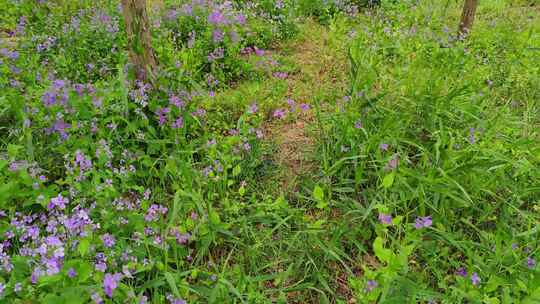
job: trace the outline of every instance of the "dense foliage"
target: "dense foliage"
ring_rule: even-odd
[[[137,81],[129,72],[125,30],[119,1],[0,0],[0,302],[11,303],[534,303],[540,301],[538,226],[540,218],[540,31],[539,4],[534,1],[482,0],[472,34],[463,41],[455,37],[461,5],[453,1],[311,1],[302,0],[222,1],[148,1],[152,38],[159,66],[154,83]],[[302,156],[310,164],[303,170],[294,170],[277,159],[282,149],[276,135],[298,127],[305,122],[307,138],[298,145],[314,146]]]

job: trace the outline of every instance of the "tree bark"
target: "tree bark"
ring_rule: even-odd
[[[465,0],[462,14],[461,19],[458,30],[458,38],[463,39],[469,34],[473,24],[479,0]]]
[[[122,0],[122,10],[124,18],[126,30],[128,46],[130,61],[133,66],[136,78],[143,81],[147,80],[154,77],[157,65],[157,61],[151,43],[151,38],[150,25],[146,8],[146,0]]]

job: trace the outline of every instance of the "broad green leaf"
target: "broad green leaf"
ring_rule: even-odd
[[[391,259],[392,258],[392,254],[391,250],[383,248],[383,241],[381,237],[377,237],[374,242],[373,245],[373,249],[377,258],[381,261],[384,262],[388,263]]]
[[[393,185],[395,177],[395,173],[393,172],[392,172],[388,174],[383,178],[382,184],[384,188],[389,188]]]
[[[234,167],[232,172],[233,176],[234,177],[238,176],[241,172],[241,168],[240,165],[238,165]]]
[[[90,246],[90,241],[86,238],[82,239],[81,239],[78,246],[78,250],[79,254],[83,257],[87,254]]]
[[[313,191],[313,198],[317,201],[323,201],[324,199],[324,193],[323,189],[320,186],[316,185]]]

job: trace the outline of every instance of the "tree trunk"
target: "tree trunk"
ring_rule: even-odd
[[[474,21],[475,15],[479,0],[465,0],[462,14],[461,19],[458,30],[458,38],[462,39],[466,37],[469,33],[472,27]]]
[[[156,69],[157,63],[152,46],[151,41],[150,25],[146,8],[146,0],[122,0],[122,8],[126,29],[127,38],[130,61],[133,66],[136,78],[143,81],[154,77]]]

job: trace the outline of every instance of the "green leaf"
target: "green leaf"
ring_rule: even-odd
[[[500,286],[504,284],[505,282],[504,280],[497,276],[493,275],[494,276],[491,276],[485,287],[485,291],[489,293],[494,291]]]
[[[61,304],[65,303],[64,298],[55,294],[47,294],[41,299],[40,303],[47,304]]]
[[[85,238],[86,239],[81,239],[78,246],[78,251],[80,255],[84,257],[88,252],[90,246],[90,242],[89,240]]]
[[[325,201],[318,201],[318,204],[317,202],[316,207],[319,209],[323,209],[327,207],[328,205],[329,204]]]
[[[377,258],[381,261],[384,262],[388,263],[391,259],[392,258],[392,254],[391,250],[383,248],[383,240],[381,237],[377,237],[374,242],[373,245],[373,249]]]
[[[218,213],[214,211],[210,211],[209,214],[209,219],[212,224],[216,225],[221,223],[221,221]]]
[[[176,281],[172,274],[168,272],[165,272],[164,275],[166,280],[169,285],[170,288],[174,295],[178,298],[180,298],[180,294],[178,289],[176,285]]]
[[[384,188],[388,188],[392,186],[394,182],[395,177],[395,173],[393,172],[392,172],[388,174],[383,178],[382,184]]]
[[[324,199],[324,193],[323,189],[320,186],[316,185],[313,191],[313,196],[316,201],[323,201]]]
[[[54,275],[48,276],[44,276],[40,277],[38,281],[39,283],[39,287],[43,287],[49,285],[55,285],[62,280],[62,275],[59,273]]]
[[[241,186],[238,191],[238,192],[240,196],[244,196],[245,192],[245,187],[243,186]]]
[[[21,150],[23,147],[19,145],[8,144],[7,150],[9,157],[14,158],[18,155],[20,149]]]
[[[540,304],[540,287],[538,287],[526,298],[520,303],[522,304]]]
[[[488,304],[500,304],[500,302],[497,298],[493,297],[488,298],[487,296],[483,299],[483,303]]]
[[[234,177],[238,176],[241,172],[241,168],[240,165],[238,165],[234,167],[232,172],[233,176]]]

